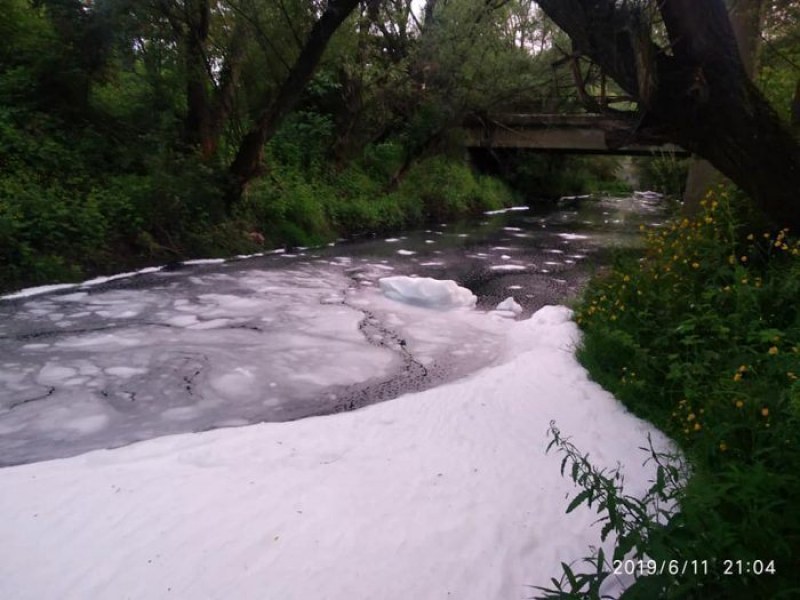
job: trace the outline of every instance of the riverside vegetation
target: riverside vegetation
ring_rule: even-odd
[[[394,189],[387,190],[391,175],[402,160],[402,146],[389,142],[366,147],[362,158],[337,171],[326,159],[324,130],[328,124],[317,119],[312,128],[302,114],[290,119],[266,148],[272,166],[268,176],[258,180],[234,210],[227,214],[220,204],[224,189],[216,171],[193,157],[147,155],[146,149],[134,157],[91,128],[78,132],[41,114],[0,109],[0,149],[8,159],[0,179],[0,288],[81,278],[90,272],[101,272],[155,262],[173,261],[192,256],[226,256],[282,245],[313,245],[353,233],[398,229],[433,219],[450,219],[510,205],[515,194],[499,180],[476,174],[463,161],[441,154],[421,160]],[[111,168],[115,162],[141,162],[131,173]],[[42,145],[42,130],[48,136]]]
[[[388,7],[375,14],[357,11],[336,32],[301,90],[270,125],[274,130],[257,153],[263,166],[232,199],[232,169],[250,129],[257,128],[262,106],[274,107],[302,60],[302,36],[313,42],[315,21],[330,16],[313,2],[219,3],[215,2],[139,4],[108,0],[90,5],[72,0],[0,0],[4,18],[0,31],[5,43],[0,51],[0,289],[81,278],[91,274],[203,256],[227,256],[286,245],[312,245],[354,233],[388,230],[509,206],[514,196],[504,183],[472,172],[456,139],[441,127],[441,96],[464,100],[449,88],[463,82],[464,73],[455,68],[439,86],[430,83],[424,95],[416,78],[418,63],[444,54],[432,40],[426,50],[406,31],[375,31],[370,22],[381,18],[407,28],[408,12],[402,7]],[[442,35],[449,36],[460,18],[480,19],[481,7],[470,3],[442,18]],[[520,64],[522,52],[496,43],[487,50]],[[466,57],[465,69],[474,68],[469,57],[485,57],[486,45]],[[388,57],[387,45],[399,53]]]
[[[610,272],[594,279],[576,310],[576,320],[585,332],[579,357],[594,378],[635,413],[653,423],[677,441],[685,458],[648,453],[659,464],[657,480],[643,501],[625,495],[619,473],[599,471],[554,429],[552,445],[563,451],[574,480],[586,489],[574,499],[571,508],[587,502],[603,514],[604,536],[613,530],[619,536],[613,558],[595,554],[588,558],[589,572],[565,564],[565,577],[547,592],[547,597],[599,598],[600,583],[610,576],[612,561],[628,557],[644,561],[638,581],[622,598],[791,598],[800,593],[796,569],[800,548],[800,515],[794,503],[800,492],[800,312],[796,301],[800,290],[800,240],[784,231],[755,227],[743,197],[717,189],[702,202],[704,211],[696,220],[678,220],[664,230],[648,233],[644,259],[621,258]],[[678,572],[654,572],[673,561]]]
[[[427,4],[423,15],[412,15],[410,2],[358,3],[351,0],[324,2],[280,0],[131,3],[124,0],[104,0],[88,4],[74,0],[1,0],[0,55],[0,289],[78,279],[89,275],[203,256],[225,256],[285,245],[311,245],[349,234],[396,229],[508,206],[518,194],[578,194],[599,189],[626,190],[616,182],[616,161],[610,158],[519,155],[510,160],[500,181],[472,170],[457,131],[465,115],[516,106],[545,107],[549,110],[581,110],[567,68],[554,72],[552,66],[567,40],[530,1],[488,2],[477,0]],[[348,13],[336,28],[319,26],[324,21]],[[586,73],[587,85],[597,86],[597,70]]]

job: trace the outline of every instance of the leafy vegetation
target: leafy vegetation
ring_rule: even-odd
[[[564,195],[575,195],[607,192],[614,194],[623,194],[632,192],[631,186],[623,178],[620,158],[613,156],[589,156],[558,154],[540,154],[521,152],[512,152],[498,155],[502,161],[499,170],[504,180],[515,189],[543,197],[557,198]]]
[[[506,184],[469,170],[454,131],[467,114],[519,107],[555,112],[580,105],[579,93],[607,95],[605,73],[618,79],[612,95],[626,97],[615,116],[629,119],[630,132],[650,140],[672,141],[706,156],[741,183],[773,218],[797,222],[797,145],[782,125],[800,116],[798,4],[789,0],[768,1],[757,90],[745,80],[722,3],[636,2],[572,0],[540,1],[596,62],[581,72],[587,58],[562,51],[570,42],[530,1],[428,0],[414,13],[411,0],[360,3],[353,0],[168,0],[140,3],[123,0],[0,0],[0,257],[0,288],[80,278],[86,274],[199,255],[221,256],[284,244],[311,245],[354,232],[388,230],[508,205],[514,199]],[[792,573],[800,550],[800,517],[790,504],[798,494],[800,387],[800,242],[784,230],[766,230],[741,199],[717,191],[707,199],[703,216],[652,234],[644,261],[625,259],[591,285],[576,315],[586,334],[581,357],[595,378],[630,407],[678,439],[692,466],[692,479],[679,478],[670,458],[651,453],[662,474],[643,502],[626,496],[616,473],[598,472],[554,429],[554,446],[564,452],[576,481],[587,489],[578,499],[601,507],[618,538],[617,555],[708,562],[713,570],[652,579],[628,593],[711,598],[778,597],[798,592]],[[509,157],[504,176],[517,189],[549,195],[622,190],[614,159],[530,155]],[[667,154],[642,163],[644,186],[678,194],[685,179],[685,164]],[[569,590],[596,595],[608,571],[605,557],[597,555],[586,578],[567,571]],[[723,560],[776,560],[775,574],[724,576],[719,569]],[[649,512],[649,501],[677,502],[681,511],[661,522]],[[695,44],[684,32],[704,31],[714,43]],[[554,63],[573,65],[574,79],[553,68]]]
[[[635,549],[636,556],[661,560],[703,561],[707,568],[677,574],[645,575],[626,597],[715,598],[789,598],[800,592],[794,567],[800,554],[800,518],[792,503],[800,491],[800,315],[796,301],[800,286],[800,239],[790,237],[787,231],[756,230],[743,200],[723,190],[710,193],[703,203],[705,212],[694,221],[683,220],[648,235],[647,255],[641,260],[621,259],[610,272],[594,280],[575,314],[585,334],[579,357],[595,379],[638,415],[650,420],[679,443],[691,465],[691,477],[671,488],[662,483],[650,492],[676,500],[680,510],[667,521],[638,521],[635,543],[622,536],[623,553]],[[584,502],[610,485],[606,479],[585,478]],[[758,561],[774,565],[774,573],[758,573],[738,567]],[[597,566],[596,577],[608,576],[607,564]],[[585,586],[579,597],[598,597]],[[617,486],[611,486],[619,501],[625,498]],[[640,596],[646,588],[652,596]]]
[[[410,3],[307,2],[296,0],[245,3],[222,1],[135,3],[110,0],[88,4],[72,0],[0,0],[5,19],[0,28],[6,43],[0,51],[0,288],[80,278],[86,274],[199,255],[218,256],[287,244],[310,244],[357,232],[390,229],[507,205],[513,197],[504,185],[471,172],[450,132],[466,112],[527,92],[544,79],[540,65],[513,39],[532,24],[530,11],[518,13],[514,28],[502,29],[509,12],[471,0],[440,7],[423,23],[410,12]]]

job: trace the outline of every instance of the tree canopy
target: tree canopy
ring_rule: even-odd
[[[466,115],[508,110],[526,112],[574,110],[606,88],[606,75],[617,83],[616,94],[637,100],[633,108],[617,105],[616,115],[628,121],[627,129],[609,133],[611,142],[672,141],[708,159],[755,198],[776,223],[799,225],[797,145],[784,123],[800,119],[798,20],[796,2],[757,0],[762,30],[758,67],[751,82],[739,57],[724,2],[544,0],[267,0],[2,0],[0,63],[0,247],[7,273],[58,273],[60,264],[85,257],[138,255],[203,247],[210,230],[221,227],[265,230],[287,210],[269,194],[269,208],[260,205],[268,186],[277,199],[288,187],[284,169],[291,165],[293,181],[338,181],[349,187],[350,170],[365,171],[372,195],[393,193],[420,162],[444,155],[464,158],[458,131]],[[344,211],[336,209],[323,217],[336,222]],[[590,110],[613,110],[605,103],[595,103]]]

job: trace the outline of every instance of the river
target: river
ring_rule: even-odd
[[[94,449],[114,447],[159,436],[267,421],[286,421],[354,409],[457,379],[495,361],[506,351],[503,342],[512,317],[492,310],[504,299],[512,296],[522,307],[521,319],[545,305],[569,302],[579,292],[595,269],[608,263],[614,249],[638,246],[641,240],[640,226],[659,227],[666,217],[665,205],[654,197],[638,197],[564,200],[559,205],[510,210],[469,222],[439,225],[430,229],[337,243],[330,246],[220,261],[196,261],[126,277],[89,282],[38,293],[11,294],[0,301],[0,465],[11,465],[69,456]],[[378,280],[393,274],[455,280],[479,297],[473,309],[439,310],[397,302],[380,294]]]

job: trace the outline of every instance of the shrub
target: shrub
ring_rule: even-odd
[[[640,159],[636,163],[639,168],[640,186],[645,189],[652,190],[675,197],[680,198],[683,194],[688,175],[689,165],[689,159],[681,158],[670,152],[661,152],[653,156]]]
[[[675,559],[708,560],[714,572],[697,576],[688,574],[669,584],[667,597],[735,598],[788,597],[800,591],[793,569],[800,555],[800,516],[792,504],[800,492],[800,312],[796,300],[800,287],[800,240],[790,238],[787,231],[756,231],[737,220],[741,199],[719,190],[703,200],[704,213],[693,221],[683,220],[648,236],[647,252],[642,260],[622,259],[608,274],[593,281],[577,309],[576,318],[586,334],[579,356],[592,375],[636,413],[651,420],[680,443],[692,465],[693,475],[680,494],[680,513],[674,517],[661,542],[670,544]],[[724,576],[721,561],[752,560],[774,561],[776,574]],[[653,551],[646,541],[644,553]]]
[[[55,184],[42,184],[33,175],[26,180],[18,176],[0,177],[0,260],[3,264],[2,283],[19,280],[30,283],[41,283],[54,279],[71,279],[81,275],[80,267],[86,256],[97,256],[105,248],[109,225],[95,196]]]
[[[424,207],[425,219],[433,221],[441,221],[489,209],[510,205],[513,199],[510,190],[498,180],[488,180],[488,178],[477,178],[467,165],[442,156],[436,156],[421,162],[408,174],[401,184],[399,191],[407,197],[415,197],[420,199]]]

